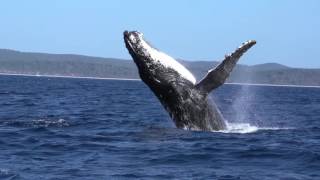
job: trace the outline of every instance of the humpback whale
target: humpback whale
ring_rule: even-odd
[[[138,69],[140,77],[142,80],[153,92],[167,111],[174,122],[177,128],[192,130],[197,130],[210,131],[227,129],[226,123],[222,115],[214,102],[208,98],[209,93],[223,84],[227,78],[241,56],[256,43],[254,40],[250,40],[244,43],[232,53],[226,56],[222,62],[214,68],[209,70],[205,77],[197,83],[193,74],[177,61],[168,55],[160,51],[152,46],[144,39],[143,34],[137,31],[124,31],[124,42]]]

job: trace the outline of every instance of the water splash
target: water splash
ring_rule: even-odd
[[[235,115],[232,122],[243,123],[247,123],[252,124],[256,126],[258,126],[260,123],[258,119],[261,119],[258,117],[253,117],[255,116],[255,112],[254,114],[252,105],[253,106],[255,102],[255,89],[251,88],[253,87],[246,86],[242,86],[242,85],[238,87],[240,88],[236,97],[232,104],[232,108],[235,113]]]
[[[232,103],[231,108],[234,113],[231,117],[230,121],[226,121],[227,129],[218,132],[229,133],[252,133],[256,132],[260,130],[272,130],[293,129],[291,128],[285,128],[273,127],[271,124],[271,127],[266,127],[267,122],[263,122],[263,118],[259,117],[257,112],[257,108],[254,107],[257,105],[256,90],[257,90],[255,87],[246,85],[238,85],[238,91]],[[254,73],[249,70],[247,72],[247,78],[248,82],[251,82]]]

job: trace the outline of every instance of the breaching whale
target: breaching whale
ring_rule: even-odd
[[[210,92],[223,84],[241,56],[256,43],[254,40],[250,40],[244,43],[237,49],[232,54],[226,55],[224,60],[217,66],[213,69],[209,70],[206,76],[197,83],[195,77],[185,67],[168,55],[160,51],[153,47],[143,38],[143,34],[137,31],[124,31],[124,37],[125,45],[137,66],[140,77],[144,83],[148,85],[172,118],[177,128],[180,128],[192,130],[200,130],[209,131],[226,129],[226,123],[221,113],[213,101],[208,98]]]

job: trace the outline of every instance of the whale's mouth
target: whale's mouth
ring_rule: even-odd
[[[123,34],[124,34],[124,37],[126,37],[130,34],[129,33],[126,29]]]
[[[130,33],[128,31],[124,31],[123,36],[124,34],[124,40],[127,48],[131,50],[133,50],[133,49],[129,36],[130,38]]]
[[[123,31],[125,32],[123,33],[125,42],[130,42],[129,38],[130,34],[131,33],[127,31]]]

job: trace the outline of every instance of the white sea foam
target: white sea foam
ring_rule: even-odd
[[[226,133],[252,133],[258,131],[258,127],[257,126],[253,126],[248,123],[226,123],[227,125],[227,129],[225,130],[221,130],[221,132]]]
[[[229,133],[236,133],[243,134],[250,133],[254,133],[258,131],[265,130],[284,130],[295,129],[291,127],[260,127],[252,125],[248,123],[231,123],[227,122],[227,129],[225,130],[216,131],[216,132]]]

